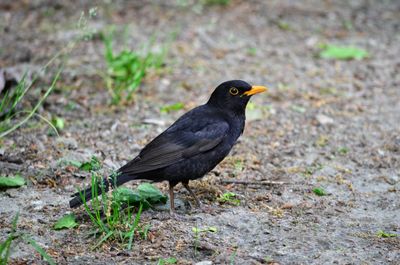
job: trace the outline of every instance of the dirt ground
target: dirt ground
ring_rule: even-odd
[[[201,4],[197,1],[74,1],[7,1],[0,2],[0,66],[22,72],[24,68],[35,72],[82,30],[75,27],[82,12],[97,6],[97,16],[89,20],[87,27],[98,32],[112,25],[120,29],[126,28],[125,37],[116,41],[115,48],[127,47],[134,49],[154,35],[158,38],[156,46],[165,43],[174,31],[177,37],[171,41],[164,68],[160,72],[150,73],[136,94],[134,103],[117,107],[109,105],[110,97],[99,74],[105,67],[103,43],[96,33],[91,40],[79,43],[70,54],[57,87],[38,112],[45,117],[57,116],[65,119],[65,127],[58,137],[50,134],[46,123],[33,119],[25,126],[0,141],[0,175],[10,175],[19,173],[28,179],[28,186],[0,191],[0,239],[4,240],[10,231],[13,216],[20,211],[19,230],[28,233],[60,264],[156,264],[160,258],[176,257],[178,264],[194,264],[201,261],[210,261],[214,264],[400,264],[400,1],[370,1],[366,0],[338,1],[241,1],[233,0],[226,6]],[[178,211],[186,220],[169,219],[163,209],[144,212],[141,222],[151,226],[152,239],[135,241],[133,250],[128,252],[112,244],[104,244],[100,249],[90,250],[96,241],[88,235],[90,223],[81,224],[77,229],[54,231],[51,226],[64,214],[70,212],[68,202],[72,193],[89,182],[88,174],[69,170],[62,161],[74,160],[85,161],[95,154],[102,162],[104,174],[108,174],[135,156],[143,146],[187,110],[206,101],[215,86],[229,79],[243,79],[253,84],[270,86],[269,93],[255,96],[252,100],[259,112],[248,117],[245,131],[229,156],[207,176],[191,184],[202,202],[211,208],[211,213],[197,210],[187,192],[179,185],[176,190]],[[342,61],[322,59],[317,56],[320,43],[357,46],[368,50],[370,57],[363,60]],[[31,246],[18,239],[12,246],[11,264],[47,264]],[[227,191],[236,193],[241,202],[239,206],[220,203],[216,198]],[[184,101],[185,109],[165,114],[160,113],[160,107]],[[196,241],[192,228],[216,227],[216,233],[205,233]],[[41,82],[50,83],[55,66],[41,78]],[[317,196],[312,190],[317,187],[325,188],[327,196]],[[37,86],[27,100],[36,99],[41,89]],[[380,230],[397,236],[386,238],[377,235]],[[166,183],[156,185],[167,194]],[[83,209],[75,209],[74,214],[83,215]],[[249,184],[227,183],[246,180]]]

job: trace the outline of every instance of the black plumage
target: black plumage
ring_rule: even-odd
[[[193,109],[182,116],[167,129],[145,146],[134,159],[119,169],[116,178],[104,178],[104,188],[107,192],[110,186],[118,186],[128,181],[136,179],[145,179],[153,181],[169,181],[170,193],[171,212],[174,212],[174,198],[173,187],[181,182],[194,198],[197,204],[201,204],[188,185],[190,180],[201,178],[226,157],[243,131],[245,124],[245,108],[251,96],[267,89],[261,86],[252,86],[242,80],[233,80],[222,83],[215,89],[207,103]],[[74,194],[75,198],[70,201],[70,207],[76,207],[82,204],[82,200],[79,194]],[[92,199],[91,188],[87,188],[83,193],[87,200]]]

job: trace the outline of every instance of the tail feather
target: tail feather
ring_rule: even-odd
[[[85,202],[90,201],[93,197],[92,191],[95,190],[97,194],[97,196],[101,195],[104,192],[108,192],[110,188],[110,187],[114,188],[123,184],[124,183],[137,178],[136,176],[133,176],[121,174],[121,175],[114,176],[116,175],[111,175],[111,176],[107,178],[107,177],[102,180],[102,184],[99,183],[97,186],[97,189],[92,189],[92,186],[89,187],[82,191],[80,191],[72,195],[71,197],[75,197],[69,201],[70,208],[74,208],[78,207],[84,203]],[[116,176],[116,181],[115,179]]]

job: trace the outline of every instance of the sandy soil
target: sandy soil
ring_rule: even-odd
[[[135,49],[154,34],[158,35],[157,47],[166,42],[174,31],[177,35],[170,45],[164,68],[147,76],[132,104],[117,107],[108,105],[110,98],[99,72],[105,70],[104,45],[96,33],[91,40],[79,43],[72,52],[65,65],[61,81],[38,113],[44,116],[56,115],[65,119],[65,127],[60,136],[49,135],[49,126],[35,119],[0,141],[0,175],[22,174],[30,182],[25,187],[0,191],[0,240],[5,239],[10,231],[12,217],[20,211],[19,230],[29,233],[59,264],[156,264],[159,258],[175,257],[180,265],[209,260],[216,264],[400,264],[400,34],[400,1],[233,1],[226,6],[196,4],[189,1],[119,1],[115,3],[84,1],[73,4],[62,1],[5,1],[0,4],[0,67],[36,71],[83,29],[75,28],[81,13],[96,5],[98,15],[89,21],[87,28],[101,31],[114,24],[119,30],[126,26],[126,38],[117,39],[116,49],[126,46]],[[95,155],[102,161],[104,174],[111,172],[136,155],[140,148],[186,111],[195,106],[204,103],[215,86],[228,79],[242,79],[251,83],[271,86],[268,95],[255,96],[252,101],[259,111],[248,119],[244,134],[228,158],[204,178],[191,184],[199,198],[213,210],[210,214],[196,210],[188,193],[180,185],[177,190],[178,212],[188,220],[170,220],[161,209],[148,211],[142,217],[142,223],[151,225],[152,240],[136,240],[133,251],[127,252],[113,244],[106,244],[92,252],[94,240],[87,236],[90,224],[85,223],[72,230],[55,231],[50,228],[58,218],[69,212],[68,201],[75,188],[89,182],[87,175],[68,168],[62,162],[70,159],[84,161]],[[368,50],[371,56],[365,60],[339,61],[317,58],[320,43],[352,45]],[[30,245],[18,240],[13,244],[11,264],[46,264]],[[218,203],[217,196],[228,191],[236,193],[241,201],[239,206]],[[177,102],[185,102],[185,109],[161,115],[160,107]],[[196,242],[192,227],[217,227],[217,233],[206,233]],[[41,88],[39,84],[27,99],[27,106],[37,98]],[[312,190],[323,186],[328,196],[316,196]],[[54,67],[40,79],[43,84],[51,80]],[[379,230],[398,235],[390,238],[377,237]],[[247,185],[226,183],[234,180],[254,183]],[[165,182],[157,186],[167,193]],[[72,211],[82,216],[82,208]]]

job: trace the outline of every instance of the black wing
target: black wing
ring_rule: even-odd
[[[193,120],[193,115],[188,115],[187,117],[183,116],[165,131],[144,147],[137,157],[127,164],[119,169],[119,172],[126,174],[135,174],[154,170],[165,167],[196,155],[210,150],[217,146],[223,139],[229,130],[229,125],[224,119],[209,116],[199,115],[200,119]]]

